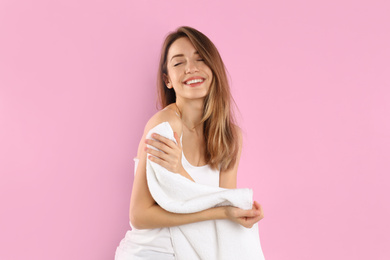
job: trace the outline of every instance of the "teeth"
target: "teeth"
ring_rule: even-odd
[[[193,80],[187,81],[186,84],[189,84],[187,85],[201,82],[203,82],[203,79],[195,79]]]

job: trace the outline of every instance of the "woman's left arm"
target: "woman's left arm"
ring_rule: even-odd
[[[173,172],[179,173],[193,181],[191,177],[184,169],[181,164],[181,147],[178,135],[174,133],[176,141],[176,145],[166,138],[157,134],[153,137],[158,140],[156,141],[149,139],[147,143],[161,150],[159,151],[149,148],[145,151],[155,156],[149,156],[149,159]],[[226,211],[225,212],[228,219],[246,227],[252,227],[252,225],[262,219],[264,216],[262,208],[260,204],[254,201],[251,212],[256,212],[252,215],[248,214],[248,210],[243,210],[239,208],[231,206],[226,206]],[[239,147],[235,164],[231,169],[220,172],[220,181],[219,186],[223,188],[235,189],[237,185],[237,173],[242,147],[242,135],[241,130],[238,126],[237,129],[238,143]]]
[[[235,165],[231,168],[227,170],[223,171],[220,172],[220,179],[219,186],[223,188],[234,189],[237,187],[237,172],[240,159],[241,155],[242,145],[242,134],[241,130],[237,125],[236,128],[238,140],[238,145],[239,147],[236,159]]]

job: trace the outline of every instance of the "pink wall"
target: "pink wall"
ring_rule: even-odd
[[[239,172],[239,186],[254,188],[256,198],[264,207],[265,217],[259,225],[263,249],[267,260],[390,259],[389,221],[390,217],[389,193],[390,185],[390,79],[390,5],[388,1],[303,1],[158,1],[96,1],[2,0],[0,4],[0,251],[0,259],[17,260],[113,259],[115,249],[128,227],[128,209],[132,183],[133,161],[145,122],[155,111],[155,85],[158,56],[162,41],[167,32],[181,25],[193,26],[208,35],[219,48],[231,76],[233,93],[241,113],[240,121],[245,132],[244,149]]]

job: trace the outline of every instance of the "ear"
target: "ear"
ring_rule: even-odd
[[[167,87],[167,88],[171,89],[172,88],[172,84],[171,83],[168,75],[164,73],[163,75],[163,79],[165,84]]]

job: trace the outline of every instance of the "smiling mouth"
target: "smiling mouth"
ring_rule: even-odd
[[[190,85],[194,84],[203,83],[204,81],[204,79],[191,79],[193,80],[189,80],[183,83],[187,84],[185,85]]]

